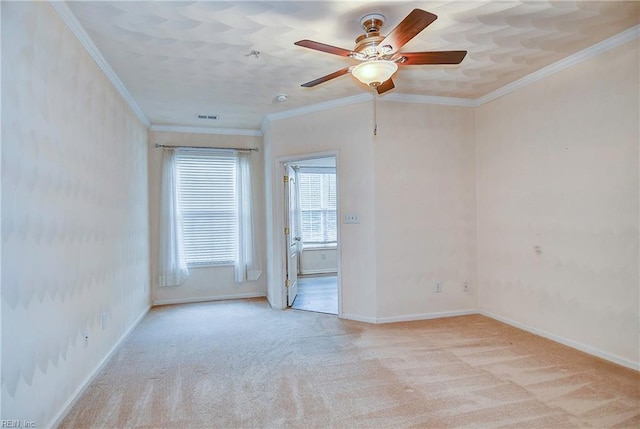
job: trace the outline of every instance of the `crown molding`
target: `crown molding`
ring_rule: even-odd
[[[265,118],[268,121],[276,120],[294,117],[310,113],[317,112],[334,108],[367,101],[372,99],[372,95],[368,93],[364,93],[356,95],[319,103],[289,110],[266,115]]]
[[[284,119],[306,114],[362,102],[369,101],[374,97],[369,92],[352,96],[315,104],[271,114],[265,116],[262,123],[261,129],[263,133],[267,128],[267,123],[276,120]],[[379,96],[378,100],[388,102],[401,102],[458,106],[471,107],[477,106],[476,101],[472,99],[459,98],[396,93],[392,93]]]
[[[425,104],[446,105],[454,106],[473,107],[477,106],[476,100],[467,98],[449,97],[433,96],[412,94],[396,93],[391,93],[380,96],[379,100],[382,101],[399,102]]]
[[[640,24],[633,27],[607,39],[534,72],[526,76],[474,100],[477,106],[479,106],[533,83],[544,78],[578,64],[594,56],[619,46],[640,36]]]
[[[250,136],[260,137],[264,134],[260,130],[246,129],[220,128],[197,127],[191,126],[166,125],[151,125],[149,131],[162,132],[192,133],[199,134],[208,134],[227,135]]]
[[[138,118],[147,128],[151,125],[149,120],[135,101],[125,86],[100,52],[68,6],[64,1],[50,1],[49,3],[58,15],[71,31],[111,82],[133,111]]]

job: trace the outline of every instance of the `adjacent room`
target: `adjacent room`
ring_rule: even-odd
[[[148,427],[640,427],[640,4],[636,1],[475,1],[313,2],[267,1],[50,1],[1,1],[1,18],[1,369],[0,418],[11,427],[111,428]]]
[[[334,314],[338,314],[339,301],[337,252],[338,248],[337,233],[337,186],[336,161],[335,157],[304,159],[287,163],[285,167],[288,186],[285,213],[289,214],[287,221],[290,228],[289,239],[289,249],[292,266],[291,274],[288,279],[290,284],[287,288],[287,297],[290,307],[294,309]]]

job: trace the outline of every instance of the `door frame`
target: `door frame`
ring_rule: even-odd
[[[272,177],[275,192],[274,199],[274,217],[273,221],[277,237],[274,237],[274,254],[283,256],[287,245],[284,233],[284,190],[282,173],[286,164],[307,160],[332,157],[335,159],[336,171],[336,198],[337,246],[336,250],[337,260],[337,283],[338,317],[342,317],[341,268],[341,221],[340,184],[340,172],[339,151],[335,150],[318,152],[279,157],[276,158],[274,171],[279,173]],[[279,263],[275,263],[273,268],[279,271],[280,275],[275,277],[283,280],[275,287],[280,291],[279,296],[283,304],[282,309],[288,308],[287,303],[287,292],[284,280],[287,277],[285,272],[286,268],[285,262],[281,257]]]

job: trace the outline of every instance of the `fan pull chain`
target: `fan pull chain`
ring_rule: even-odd
[[[376,136],[377,134],[377,130],[378,126],[377,121],[377,104],[376,100],[377,100],[375,87],[372,92],[373,94],[373,110],[374,122],[374,126],[373,135]]]

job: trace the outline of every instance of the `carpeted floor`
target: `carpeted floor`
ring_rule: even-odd
[[[271,311],[264,299],[155,307],[139,325],[63,421],[62,428],[162,428],[444,428],[455,427],[480,428],[640,428],[640,373],[606,362],[482,316],[467,316],[426,321],[376,325],[341,320],[331,315],[291,310]]]

